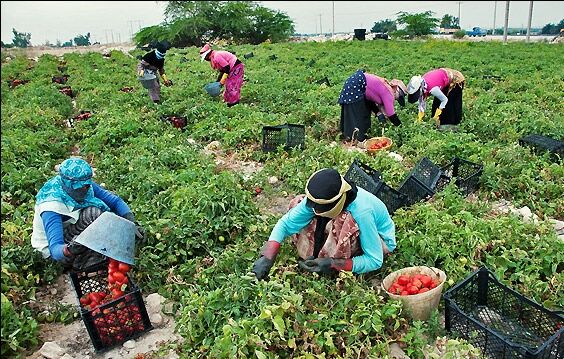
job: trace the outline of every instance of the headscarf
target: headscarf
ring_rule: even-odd
[[[167,50],[171,47],[169,42],[165,40],[157,43],[155,50],[155,52],[156,58],[160,60],[165,58]]]
[[[405,105],[405,97],[408,93],[407,87],[406,86],[403,81],[396,79],[394,79],[389,82],[391,86],[394,91],[394,97],[403,108]]]
[[[356,198],[357,190],[356,186],[346,181],[335,169],[328,168],[317,171],[309,177],[305,190],[307,199],[305,204],[309,207],[313,208],[317,221],[314,236],[314,249],[313,256],[317,257],[325,241],[325,229],[327,224],[330,220],[335,218]]]
[[[201,58],[201,61],[204,61],[207,55],[212,51],[211,46],[209,43],[207,43],[200,49],[199,53]]]
[[[58,169],[59,174],[45,183],[36,196],[36,205],[52,201],[61,202],[70,207],[76,209],[74,210],[92,206],[102,209],[104,211],[108,211],[111,209],[102,201],[94,196],[92,176],[92,169],[88,163],[82,159],[78,158],[69,158],[61,163]]]
[[[356,72],[347,79],[340,94],[339,98],[338,103],[342,105],[355,103],[359,101],[364,100],[364,96],[366,91],[366,78],[362,70],[359,70]]]
[[[424,81],[422,76],[416,75],[411,78],[408,84],[407,88],[408,98],[408,102],[413,103],[418,100],[420,96],[422,91],[421,90],[424,84]]]

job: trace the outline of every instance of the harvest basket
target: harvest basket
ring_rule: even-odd
[[[438,307],[441,297],[442,289],[447,277],[445,273],[441,270],[433,267],[421,266],[405,267],[386,276],[382,282],[381,287],[391,299],[402,301],[404,307],[410,317],[416,320],[428,320],[432,311]],[[388,292],[389,287],[402,275],[414,275],[416,274],[425,274],[430,276],[435,280],[441,281],[436,287],[424,293],[402,296]]]
[[[153,328],[147,313],[140,289],[127,274],[129,282],[129,291],[122,296],[110,302],[103,304],[92,310],[88,310],[81,305],[79,299],[85,294],[95,292],[103,292],[108,290],[108,272],[107,263],[87,272],[73,272],[69,274],[80,308],[80,313],[96,352],[103,352],[130,339],[134,339]]]
[[[444,296],[445,304],[445,327],[451,334],[465,339],[473,345],[481,349],[484,354],[491,358],[564,358],[564,317],[561,312],[553,312],[538,304],[498,281],[494,274],[485,267],[481,267],[468,277],[445,292]]]
[[[393,143],[393,142],[390,138],[383,136],[378,136],[380,137],[375,137],[368,139],[365,143],[365,147],[368,153],[373,154],[377,153],[379,151],[384,150],[388,150],[392,147]],[[379,148],[370,148],[375,144],[383,141],[384,139],[387,143],[388,144],[383,147]]]

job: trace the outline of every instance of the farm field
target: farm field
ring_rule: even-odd
[[[241,104],[228,109],[220,99],[209,97],[202,87],[217,78],[207,62],[200,62],[197,48],[168,50],[164,69],[175,85],[162,88],[162,105],[154,105],[135,77],[138,49],[127,54],[114,50],[108,58],[99,53],[69,53],[60,58],[45,54],[36,62],[20,56],[7,62],[2,54],[1,94],[2,256],[2,355],[14,356],[41,346],[37,336],[40,319],[33,303],[38,288],[57,281],[62,268],[43,261],[30,246],[35,194],[54,173],[54,166],[72,154],[86,158],[95,169],[95,181],[122,196],[149,235],[137,251],[137,265],[131,270],[144,292],[157,292],[177,303],[177,331],[185,340],[175,348],[181,358],[385,358],[389,344],[396,341],[410,358],[422,358],[436,338],[446,335],[440,319],[444,306],[427,322],[410,321],[399,303],[388,299],[379,289],[380,280],[393,271],[413,265],[433,266],[445,271],[448,279],[443,292],[485,264],[501,282],[552,310],[564,310],[564,240],[555,232],[552,220],[564,221],[564,164],[517,144],[520,137],[534,133],[564,140],[564,76],[562,44],[431,41],[424,42],[382,41],[272,44],[229,46],[246,65]],[[335,280],[298,270],[296,250],[286,238],[268,281],[257,282],[249,273],[264,241],[294,195],[302,193],[309,175],[319,168],[334,167],[344,174],[355,158],[381,172],[386,183],[397,189],[406,175],[423,156],[443,166],[455,156],[484,165],[479,190],[470,196],[461,196],[453,182],[431,199],[396,211],[394,217],[398,247],[378,272],[361,276],[343,273]],[[416,123],[417,104],[397,110],[403,126],[383,128],[374,117],[370,136],[386,135],[395,141],[391,150],[403,157],[401,162],[383,152],[372,155],[344,146],[339,140],[339,95],[343,82],[358,69],[407,83],[410,77],[440,66],[460,70],[467,80],[463,98],[464,117],[459,132],[438,132],[430,118],[430,102],[423,125]],[[263,125],[305,124],[306,140],[304,150],[262,152],[261,147]],[[517,208],[527,206],[537,218],[526,222],[516,215],[495,210],[500,201],[508,201]],[[52,82],[52,76],[60,76],[64,65],[74,99],[58,91],[63,86]],[[161,118],[174,115],[188,119],[183,132]],[[71,322],[71,310],[63,308],[55,321]],[[92,117],[67,125],[81,111],[89,111]],[[462,357],[470,357],[471,348],[461,344]],[[12,89],[12,80],[30,81]],[[326,77],[330,84],[318,84]]]

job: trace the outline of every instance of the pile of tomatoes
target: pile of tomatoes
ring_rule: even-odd
[[[427,292],[432,289],[436,287],[440,284],[440,280],[434,280],[431,276],[424,274],[417,274],[413,275],[400,275],[392,285],[388,288],[388,292],[394,294],[404,296],[419,294]]]
[[[389,146],[391,142],[389,141],[391,140],[384,138],[382,138],[375,141],[367,148],[370,150],[377,150],[385,148]]]
[[[86,120],[90,118],[91,117],[91,113],[88,111],[81,111],[80,114],[74,117],[73,116],[73,120],[77,121]]]
[[[108,345],[123,341],[134,333],[145,329],[140,309],[131,294],[125,294],[128,290],[129,286],[129,281],[127,274],[130,270],[130,266],[125,263],[110,259],[108,267],[108,292],[101,291],[84,294],[80,299],[80,303],[85,309],[90,311],[97,331],[103,344]],[[103,309],[99,308],[104,305],[124,296],[125,295],[125,300],[120,302],[115,305]]]

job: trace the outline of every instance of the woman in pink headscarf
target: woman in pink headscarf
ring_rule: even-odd
[[[227,51],[217,50],[213,50],[209,44],[205,44],[200,50],[201,59],[209,61],[212,68],[218,71],[219,75],[217,80],[220,84],[225,86],[224,97],[224,102],[226,102],[228,107],[238,104],[240,100],[240,92],[243,84],[244,72],[244,64],[233,54]]]

